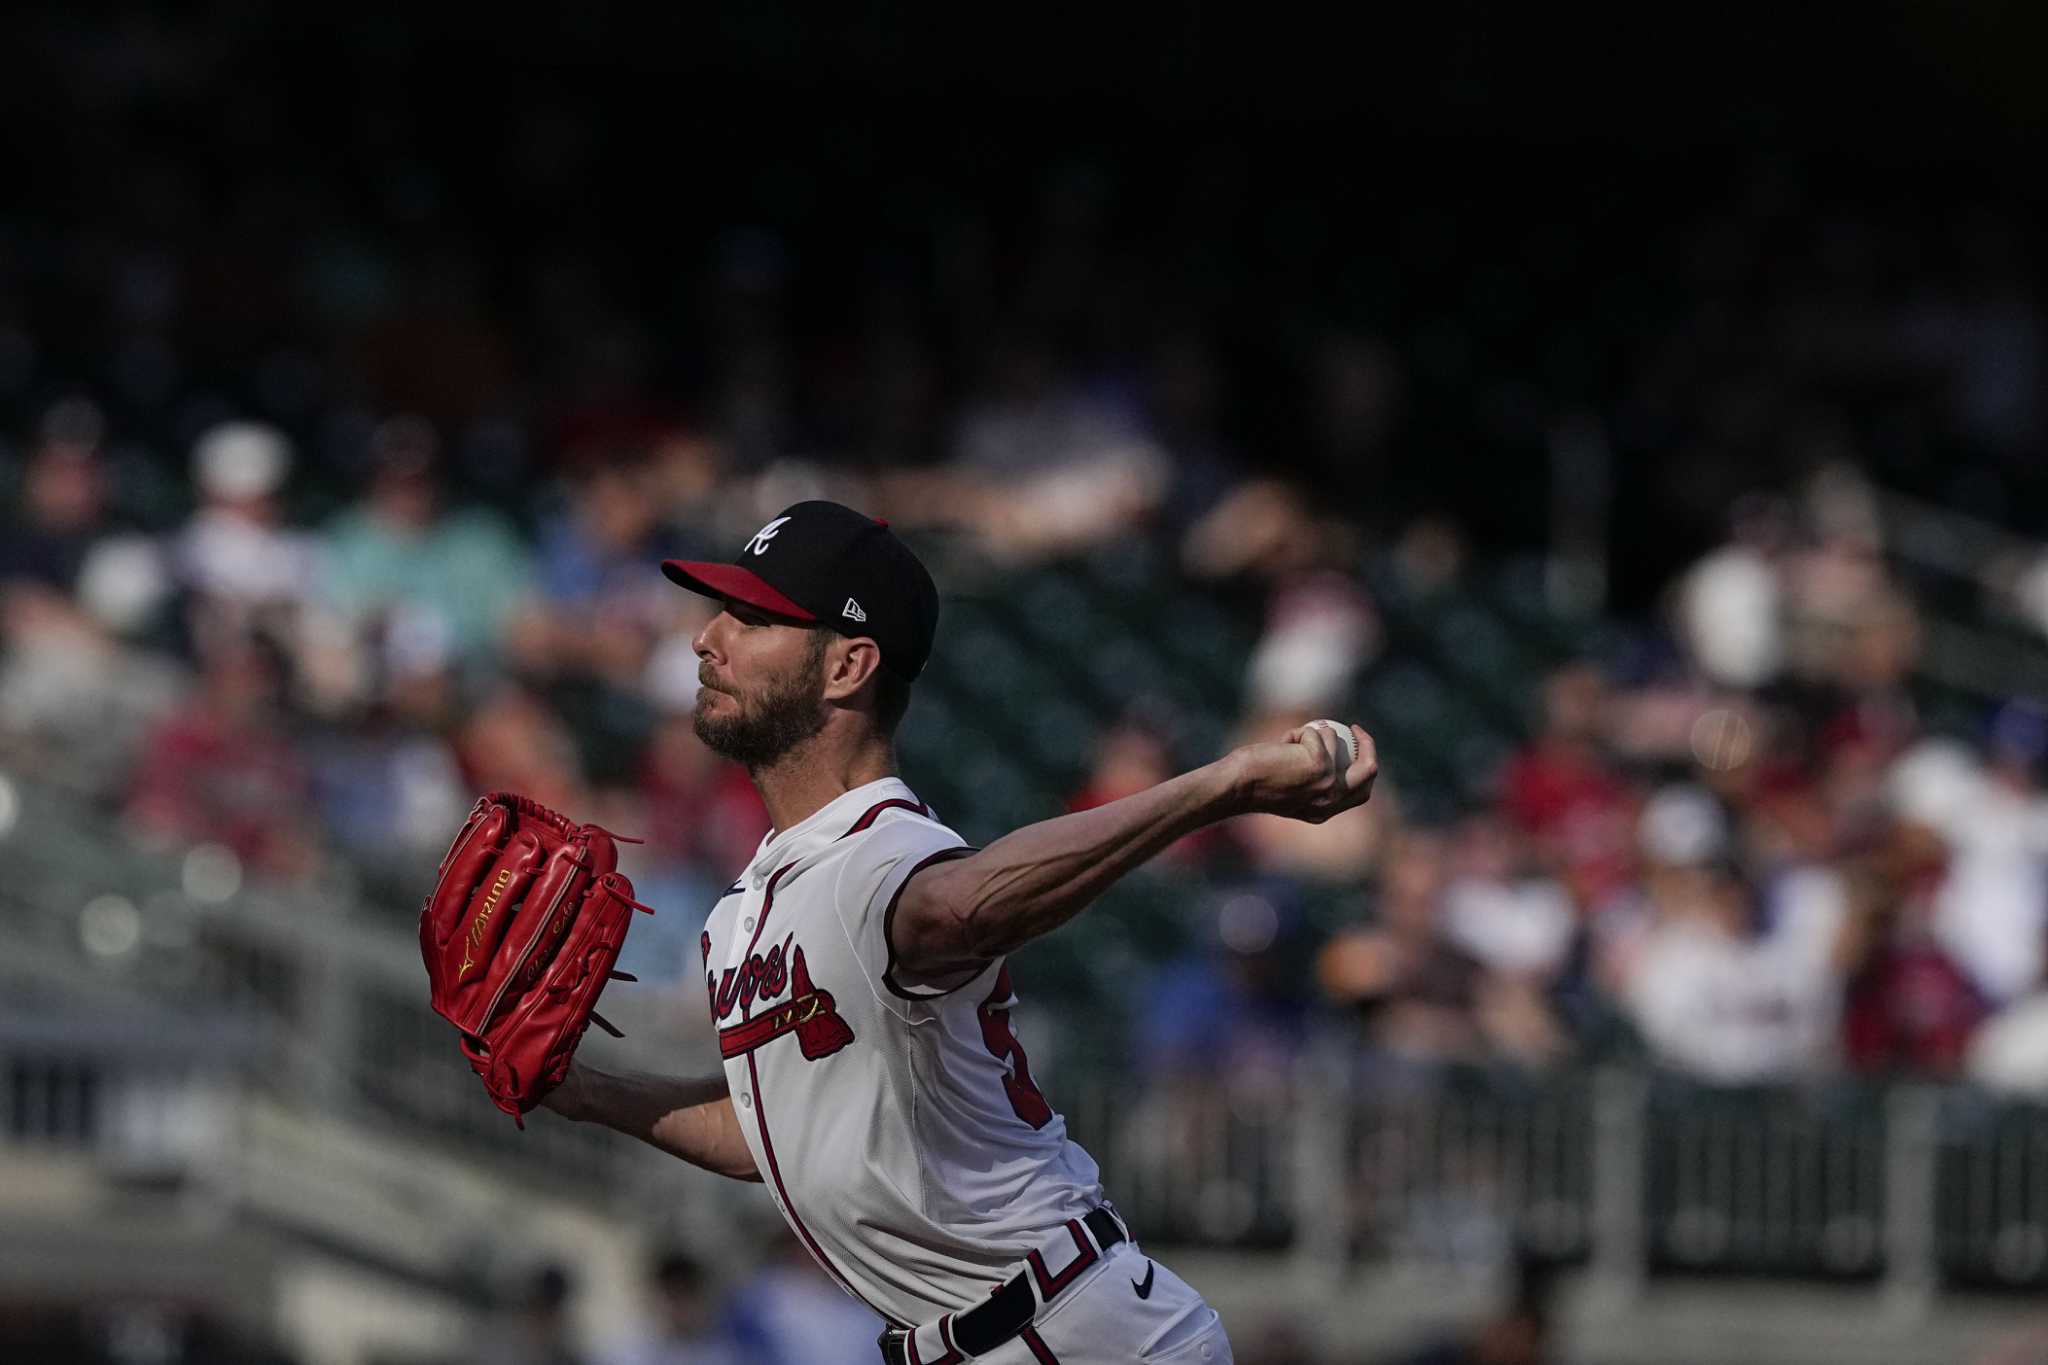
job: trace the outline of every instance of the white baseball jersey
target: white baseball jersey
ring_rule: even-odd
[[[950,992],[906,987],[893,975],[887,925],[905,881],[921,866],[970,851],[898,780],[891,777],[845,793],[799,824],[771,835],[708,918],[701,942],[711,1008],[738,1121],[771,1196],[803,1244],[842,1286],[894,1325],[915,1325],[980,1302],[1051,1234],[1103,1201],[1098,1170],[1039,1092],[1008,1018],[1014,998],[1001,960]]]

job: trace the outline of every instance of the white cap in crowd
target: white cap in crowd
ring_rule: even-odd
[[[1729,852],[1730,840],[1726,816],[1719,802],[1705,789],[1692,784],[1672,784],[1661,789],[1645,804],[1638,823],[1639,847],[1653,861],[1676,867],[1701,866]]]
[[[279,490],[291,467],[292,454],[289,439],[273,426],[247,421],[229,421],[212,426],[196,442],[192,459],[194,480],[203,494],[212,499],[238,501],[267,496]]]

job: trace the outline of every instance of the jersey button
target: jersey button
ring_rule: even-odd
[[[754,917],[750,916],[745,918],[742,924],[743,931],[750,931],[754,928],[755,921]]]
[[[751,1108],[752,1102],[751,1094],[742,1091],[739,1097],[739,1102],[743,1108]]]

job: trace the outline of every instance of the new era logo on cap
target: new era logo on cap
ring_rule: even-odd
[[[673,560],[663,563],[664,574],[684,587],[722,600],[740,602],[786,620],[827,626],[846,636],[874,639],[885,667],[905,678],[916,678],[929,657],[938,613],[937,591],[928,572],[910,549],[882,522],[830,501],[806,501],[787,508],[749,537],[731,564]]]

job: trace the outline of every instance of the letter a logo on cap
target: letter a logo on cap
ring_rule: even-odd
[[[865,612],[853,598],[848,598],[842,614],[846,618],[859,622],[865,622],[867,616]]]
[[[773,540],[783,525],[792,518],[784,516],[772,520],[761,528],[748,543],[745,549],[757,556],[764,554],[769,542]]]

